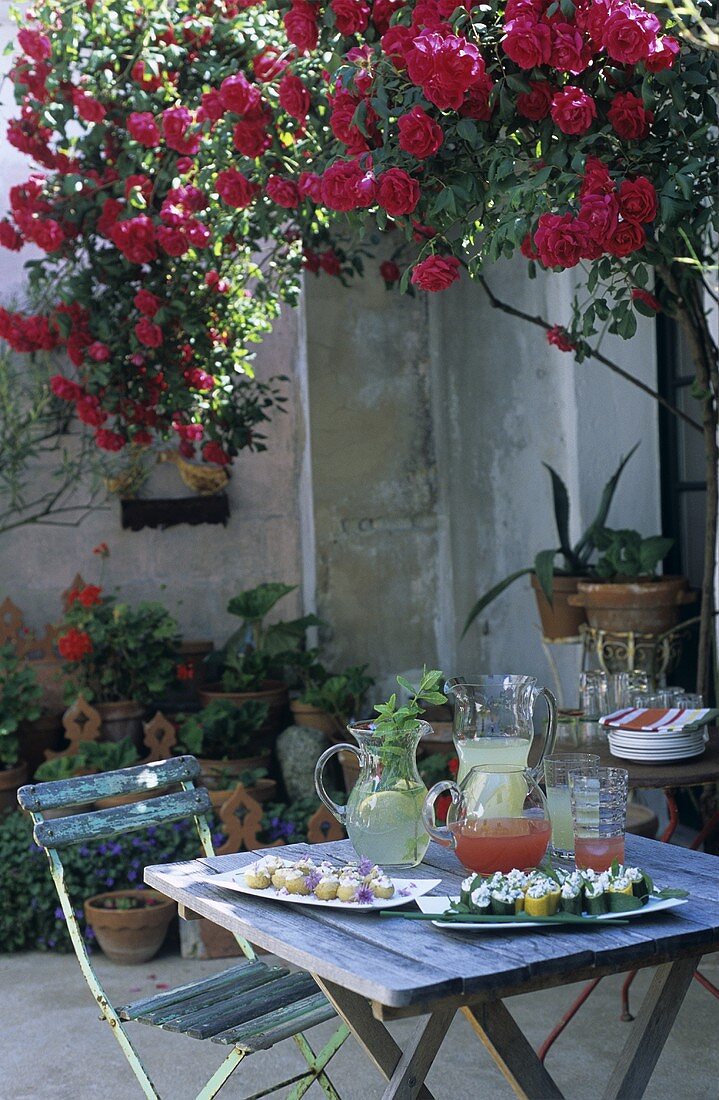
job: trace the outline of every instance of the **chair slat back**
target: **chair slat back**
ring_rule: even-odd
[[[90,841],[111,839],[121,834],[211,813],[211,803],[209,795],[205,787],[161,795],[142,801],[102,810],[76,814],[66,817],[37,822],[34,832],[36,843],[46,849],[55,849]]]
[[[20,804],[25,810],[36,812],[90,803],[102,798],[145,792],[150,795],[183,782],[194,781],[199,777],[201,770],[197,760],[191,756],[180,756],[173,759],[144,764],[108,772],[24,786],[19,789],[17,797]]]

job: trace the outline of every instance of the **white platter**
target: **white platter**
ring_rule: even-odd
[[[369,912],[401,906],[419,898],[440,884],[442,879],[403,879],[390,877],[395,888],[395,894],[389,899],[376,898],[370,903],[345,902],[338,900],[327,901],[319,899],[313,895],[282,894],[272,886],[262,890],[250,888],[246,885],[242,869],[215,875],[209,874],[202,876],[203,880],[214,886],[218,886],[257,898],[287,903],[325,908],[335,908],[355,912]]]
[[[521,923],[513,922],[489,922],[485,923],[455,922],[448,923],[437,920],[430,923],[439,928],[462,931],[519,931],[530,928],[564,927],[567,932],[582,926],[574,923],[550,925],[543,922],[526,921]],[[661,899],[650,898],[647,904],[638,909],[624,912],[601,914],[597,916],[597,920],[633,918],[652,915],[684,905],[690,899],[682,898]],[[418,898],[416,902],[423,913],[441,915],[447,910],[451,901],[457,901],[457,898],[433,896]]]

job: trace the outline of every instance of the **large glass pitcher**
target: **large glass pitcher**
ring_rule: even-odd
[[[557,730],[557,704],[554,695],[545,687],[537,687],[537,680],[531,676],[511,675],[490,675],[475,678],[472,684],[460,679],[449,680],[444,691],[454,702],[453,738],[459,760],[458,783],[462,780],[473,767],[489,765],[513,765],[526,769],[534,733],[533,716],[535,705],[541,696],[545,699],[548,711],[548,720],[541,753],[534,769],[538,775],[544,756],[553,751]]]
[[[422,809],[427,790],[417,770],[416,753],[420,738],[432,730],[427,722],[419,722],[416,730],[388,737],[376,735],[373,722],[362,722],[347,728],[359,744],[347,743],[331,746],[319,757],[315,770],[315,786],[320,799],[346,829],[349,838],[357,854],[383,866],[415,866],[422,861],[429,843],[429,838],[422,824]],[[325,789],[323,772],[327,761],[341,750],[352,752],[359,758],[360,773],[344,807],[335,803]]]

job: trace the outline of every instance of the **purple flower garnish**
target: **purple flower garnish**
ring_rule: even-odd
[[[354,900],[360,904],[371,904],[375,901],[372,889],[366,885],[361,885],[358,889]]]
[[[312,892],[320,882],[321,878],[320,872],[316,870],[312,870],[304,877],[304,882],[308,889]]]
[[[363,857],[359,863],[359,873],[364,876],[369,874],[372,870],[374,865],[367,857]]]
[[[407,887],[406,887],[399,890],[398,893],[400,896],[405,897],[411,896],[412,891]]]

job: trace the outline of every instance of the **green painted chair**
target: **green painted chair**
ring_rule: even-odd
[[[110,839],[124,833],[193,818],[204,854],[214,855],[206,814],[212,811],[207,790],[194,787],[201,770],[195,758],[187,756],[105,773],[25,786],[18,791],[18,802],[32,817],[36,842],[45,850],[78,961],[91,991],[147,1097],[160,1098],[128,1035],[125,1024],[135,1021],[232,1047],[221,1065],[200,1092],[196,1100],[213,1098],[237,1067],[252,1052],[269,1049],[277,1042],[292,1036],[307,1064],[307,1070],[252,1095],[253,1100],[291,1085],[287,1100],[299,1100],[316,1080],[331,1100],[341,1100],[324,1069],[349,1034],[343,1023],[319,1054],[314,1052],[302,1031],[337,1016],[309,974],[297,973],[259,961],[250,943],[236,936],[246,962],[210,977],[120,1008],[113,1008],[92,966],[65,885],[60,851],[71,845]],[[130,793],[145,793],[146,799],[110,809],[69,815],[46,820],[43,811],[86,805],[98,799]]]

